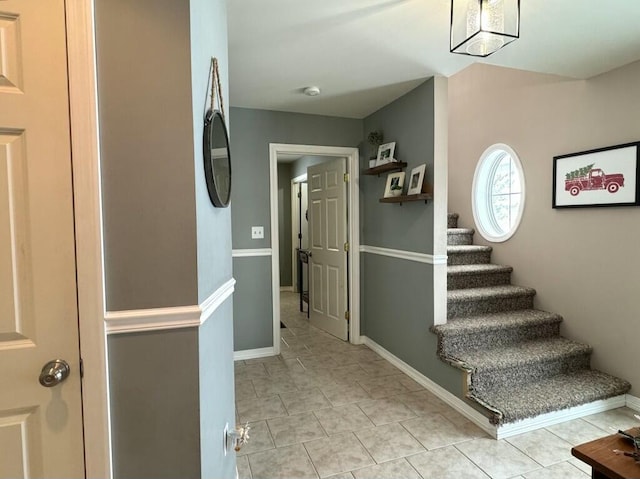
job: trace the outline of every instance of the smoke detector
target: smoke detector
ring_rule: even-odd
[[[303,91],[304,94],[308,96],[318,96],[320,93],[320,88],[316,86],[308,86],[310,87],[306,87]]]

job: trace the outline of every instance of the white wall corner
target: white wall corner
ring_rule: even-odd
[[[627,394],[626,397],[626,405],[627,407],[636,411],[640,412],[640,398]]]
[[[435,76],[433,80],[434,84],[434,155],[433,188],[434,256],[445,259],[434,267],[434,324],[445,324],[447,320],[447,270],[446,266],[447,242],[448,185],[448,143],[449,139],[448,130],[448,79],[441,76]]]

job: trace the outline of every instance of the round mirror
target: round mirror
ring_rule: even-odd
[[[217,207],[227,207],[230,201],[231,187],[231,173],[230,152],[227,131],[225,123],[220,110],[208,110],[205,119],[203,138],[203,148],[205,177],[209,196],[213,205]]]

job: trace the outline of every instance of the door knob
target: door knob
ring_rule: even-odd
[[[70,370],[69,364],[65,361],[60,359],[56,359],[45,364],[40,374],[39,379],[40,384],[45,387],[53,387],[64,381],[69,376]]]

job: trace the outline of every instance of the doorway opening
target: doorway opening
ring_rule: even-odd
[[[343,157],[348,179],[345,187],[348,223],[346,234],[348,239],[345,245],[350,251],[347,257],[346,267],[347,275],[346,283],[348,308],[348,331],[349,341],[354,344],[360,344],[360,303],[359,280],[360,265],[359,260],[359,156],[358,148],[303,145],[270,144],[270,196],[271,218],[273,330],[274,354],[280,354],[280,334],[281,318],[280,291],[293,291],[297,289],[298,279],[296,249],[302,249],[303,244],[298,241],[298,231],[281,228],[279,219],[287,217],[291,222],[295,203],[293,193],[289,192],[287,206],[279,206],[279,197],[284,197],[287,193],[278,190],[278,164],[293,161],[303,157],[313,158],[312,163],[320,164]],[[302,183],[305,179],[299,169],[294,173],[284,171],[280,172],[281,183],[288,173],[288,190],[293,185]],[[287,254],[289,260],[283,262],[286,273],[281,272],[281,255]],[[302,212],[298,212],[299,216],[307,216]],[[287,244],[289,248],[283,248],[283,243]]]

